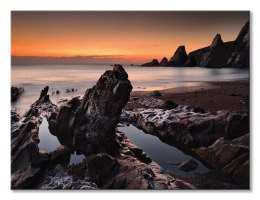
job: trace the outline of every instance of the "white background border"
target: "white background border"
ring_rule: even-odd
[[[1,0],[0,5],[0,126],[0,138],[1,143],[0,148],[1,152],[0,171],[0,189],[1,199],[27,199],[25,200],[35,199],[39,200],[60,199],[64,200],[69,199],[95,199],[99,198],[106,199],[158,199],[167,199],[171,198],[178,199],[187,199],[191,200],[200,199],[214,200],[225,199],[243,200],[252,199],[260,199],[260,184],[258,180],[260,178],[259,171],[260,168],[259,163],[258,147],[260,142],[260,132],[258,124],[257,114],[259,111],[259,105],[255,102],[260,102],[258,89],[259,79],[259,59],[260,53],[258,45],[260,45],[259,17],[260,13],[255,9],[259,8],[258,1],[244,0],[225,1],[197,0],[185,0],[181,1],[165,0],[154,1],[148,0],[93,0],[91,1],[83,0]],[[251,28],[251,117],[251,175],[251,191],[226,191],[222,190],[216,191],[205,191],[200,190],[196,191],[105,191],[17,191],[10,191],[10,53],[10,16],[11,10],[105,10],[203,10],[250,10]]]

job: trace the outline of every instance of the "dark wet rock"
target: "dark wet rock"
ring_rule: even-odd
[[[132,87],[127,74],[121,65],[114,65],[113,70],[108,70],[101,76],[96,85],[86,91],[82,101],[76,100],[73,104],[69,102],[62,106],[59,111],[55,120],[50,120],[49,123],[50,132],[58,137],[59,141],[63,144],[87,155],[95,153],[104,152],[114,153],[118,148],[118,143],[115,138],[115,128],[119,120],[122,109],[130,98],[130,94]]]
[[[243,27],[237,37],[230,49],[228,55],[227,62],[225,66],[226,67],[240,67],[249,68],[249,63],[250,59],[249,52],[250,51],[249,49],[250,41],[249,43],[250,35],[250,31],[249,22],[247,22]]]
[[[141,65],[142,66],[160,66],[160,64],[157,59],[153,59],[152,61]]]
[[[92,178],[97,184],[100,188],[105,189],[111,188],[114,189],[176,189],[176,181],[182,182],[183,184],[187,185],[189,189],[194,189],[195,186],[184,181],[176,179],[169,175],[163,172],[157,164],[153,162],[148,165],[131,156],[124,154],[115,158],[107,154],[106,153],[92,155],[88,160],[89,172]]]
[[[220,137],[225,137],[229,134],[226,132],[229,116],[233,114],[226,111],[219,111],[215,113],[205,112],[206,113],[196,112],[192,112],[187,106],[183,106],[179,105],[177,108],[169,110],[157,109],[138,109],[134,112],[130,111],[124,111],[124,115],[122,120],[126,120],[131,123],[149,133],[157,135],[158,137],[166,139],[166,141],[176,142],[181,145],[188,147],[195,147],[206,146],[210,145]],[[247,115],[247,112],[241,113],[236,113],[242,116]],[[244,129],[245,128],[241,128],[241,135]],[[248,129],[244,134],[248,133]]]
[[[184,66],[184,65],[186,62],[188,58],[185,48],[185,46],[179,46],[175,52],[172,58],[170,59],[169,64],[171,66]]]
[[[56,106],[50,102],[48,92],[48,87],[45,87],[42,91],[38,100],[33,104],[31,106],[29,110],[23,117],[21,121],[19,121],[19,126],[14,130],[14,126],[11,126],[11,132],[16,132],[15,137],[12,137],[11,144],[11,188],[14,189],[31,188],[39,176],[43,171],[48,164],[50,160],[49,154],[44,153],[40,152],[38,147],[39,139],[38,134],[40,125],[42,121],[41,115],[49,113],[55,111]]]
[[[151,94],[151,96],[159,97],[162,96],[161,92],[157,90],[154,90]]]
[[[159,65],[162,66],[168,66],[168,60],[165,56],[160,62]]]
[[[20,87],[11,87],[11,101],[16,101],[21,95],[24,91],[24,88]]]
[[[68,164],[70,162],[70,158],[72,151],[67,147],[62,145],[58,147],[51,153],[51,157],[50,159],[51,163],[58,164]]]
[[[190,159],[190,160],[185,161],[181,163],[178,167],[180,169],[186,171],[190,171],[194,170],[198,167],[198,163],[193,159]]]
[[[165,102],[164,100],[160,106],[161,109],[165,109],[168,110],[173,109],[178,107],[178,104],[171,100],[165,100]]]
[[[60,91],[58,90],[57,89],[56,94],[60,94]]]
[[[216,169],[223,170],[221,171],[230,176],[235,180],[237,184],[245,188],[249,188],[249,133],[233,140],[225,140],[223,137],[217,140],[213,145],[206,147],[201,147],[194,150],[194,152]]]
[[[11,124],[12,124],[19,121],[20,120],[20,116],[16,111],[12,110],[11,110]]]
[[[66,165],[68,166],[57,164],[59,165],[53,166],[55,167],[50,167],[46,170],[45,170],[43,174],[37,183],[35,187],[38,189],[43,189],[47,190],[52,189],[50,190],[57,189],[68,190],[81,189],[83,190],[88,189],[86,190],[93,189],[98,189],[97,185],[92,181],[90,177],[88,172],[87,165],[82,164],[78,165]]]
[[[246,113],[242,111],[241,112],[237,111],[239,112],[231,113],[228,118],[228,122],[225,128],[226,133],[226,139],[231,139],[231,140],[243,135],[248,132],[249,132],[249,117],[248,113]]]
[[[198,106],[187,106],[186,109],[191,112],[200,113],[205,113],[206,111],[202,108]]]

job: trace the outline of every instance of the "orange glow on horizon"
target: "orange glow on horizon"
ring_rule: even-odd
[[[11,56],[67,57],[80,56],[105,57],[112,59],[130,60],[136,62],[145,62],[154,59],[160,60],[164,57],[171,58],[178,46],[185,45],[187,53],[200,48],[210,45],[214,37],[217,33],[221,33],[223,41],[227,41],[234,40],[246,20],[246,16],[242,19],[236,20],[234,13],[229,14],[213,12],[211,13],[187,12],[40,12],[12,11],[11,49]],[[210,17],[213,16],[211,20],[204,22],[205,18],[205,14]],[[237,12],[237,19],[242,15]],[[223,20],[218,22],[215,20]]]

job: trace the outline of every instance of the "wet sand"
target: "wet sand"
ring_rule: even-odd
[[[160,90],[162,97],[153,97],[158,99],[167,100],[171,100],[179,104],[184,105],[193,105],[198,106],[208,111],[212,112],[220,110],[228,110],[232,111],[243,110],[249,110],[249,80],[243,81],[221,82],[210,82],[204,83],[199,86],[178,88],[173,88],[164,90]],[[132,91],[131,97],[151,97],[151,91]],[[131,110],[135,108],[142,107],[142,106],[136,104],[130,103],[125,108]]]

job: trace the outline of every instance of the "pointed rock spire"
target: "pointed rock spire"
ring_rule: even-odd
[[[170,62],[169,62],[171,66],[183,66],[187,60],[188,58],[187,53],[185,49],[185,47],[186,46],[182,45],[178,47],[173,56],[170,60]]]

